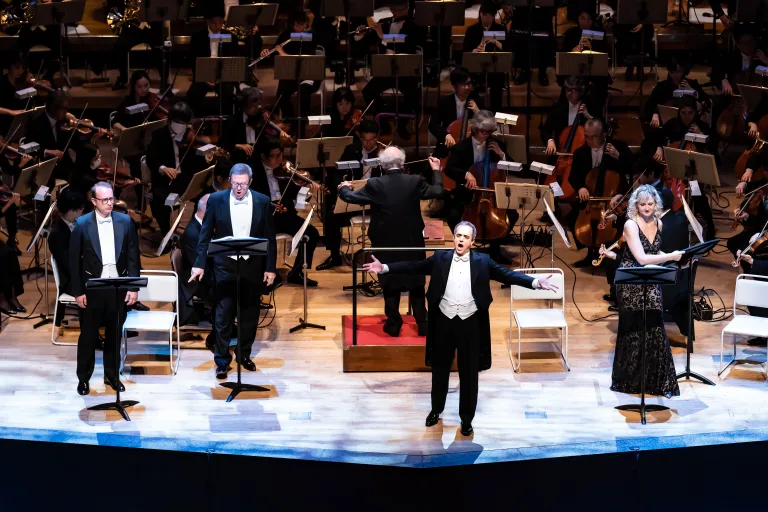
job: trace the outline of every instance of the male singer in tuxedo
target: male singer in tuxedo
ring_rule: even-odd
[[[137,302],[138,291],[121,291],[120,302],[116,303],[112,289],[105,292],[85,290],[87,280],[93,278],[138,277],[140,272],[140,260],[137,233],[129,215],[113,212],[115,198],[111,183],[99,182],[91,189],[94,212],[78,217],[72,232],[69,247],[69,261],[72,284],[72,293],[81,309],[80,316],[81,331],[78,343],[77,359],[78,393],[83,396],[89,393],[89,381],[94,369],[98,330],[101,325],[106,325],[103,356],[104,366],[104,382],[114,389],[125,390],[116,373],[119,340],[115,338],[115,324],[123,325],[126,315],[126,307],[121,302],[130,306]]]
[[[216,343],[214,354],[217,379],[226,379],[232,357],[229,351],[229,343],[236,332],[234,324],[239,299],[242,318],[238,319],[240,327],[242,360],[238,362],[247,370],[255,372],[256,366],[250,357],[259,319],[261,282],[271,287],[275,279],[276,255],[275,228],[273,218],[273,208],[268,197],[250,189],[253,173],[247,164],[237,164],[230,170],[230,182],[233,189],[213,193],[209,197],[199,237],[197,256],[188,282],[204,278],[210,240],[229,236],[263,238],[268,240],[267,258],[242,256],[239,264],[241,284],[241,294],[237,298],[237,283],[238,263],[234,256],[214,256],[214,270],[216,286],[216,302],[215,317]]]
[[[432,408],[426,420],[426,427],[436,425],[444,408],[448,389],[450,370],[455,352],[458,351],[458,366],[461,389],[459,410],[462,436],[470,436],[474,432],[471,423],[476,410],[478,387],[478,372],[491,368],[491,339],[489,309],[492,300],[490,280],[535,289],[556,290],[557,286],[549,282],[546,278],[536,279],[500,266],[485,254],[470,250],[476,236],[475,225],[462,220],[454,229],[454,251],[437,251],[429,258],[419,261],[397,262],[384,265],[374,258],[374,262],[364,265],[364,270],[381,274],[431,275],[427,298],[430,310],[425,359],[425,364],[432,367]]]

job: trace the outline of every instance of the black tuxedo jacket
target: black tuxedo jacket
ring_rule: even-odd
[[[592,168],[592,155],[591,148],[586,143],[573,152],[573,160],[571,170],[568,181],[576,192],[585,185],[587,175]],[[619,157],[617,160],[604,152],[601,167],[608,170],[618,171],[622,178],[622,182],[619,193],[624,193],[627,189],[626,176],[625,171],[631,167],[631,152],[626,144],[622,141],[614,140],[612,143],[619,153]],[[604,196],[600,192],[597,196]]]
[[[437,109],[430,119],[428,127],[430,133],[436,138],[438,143],[443,144],[447,134],[448,126],[457,119],[456,106],[456,101],[454,93],[449,95],[441,96],[438,101]],[[473,113],[470,109],[468,112],[468,119],[472,119]],[[471,93],[467,100],[475,99]]]
[[[207,27],[203,30],[193,33],[190,39],[190,50],[192,58],[193,70],[193,82],[195,81],[196,65],[196,58],[201,57],[206,58],[211,57],[210,46],[210,40]],[[219,51],[219,57],[228,57],[237,56],[238,52],[237,39],[233,34],[231,41],[227,43],[221,43]],[[225,34],[231,34],[227,30],[221,30]],[[256,36],[260,39],[260,35]]]
[[[292,181],[286,185],[286,180],[281,179],[277,181],[281,191],[282,200],[280,202],[285,208],[285,212],[278,212],[274,215],[288,215],[297,214],[295,206],[295,201],[301,188],[296,182]],[[267,197],[269,199],[271,196],[268,180],[261,157],[257,155],[248,162],[251,166],[253,174],[252,189]]]
[[[412,17],[408,17],[404,21],[401,29],[399,33],[405,35],[405,39],[403,43],[398,43],[393,46],[390,44],[389,46],[396,50],[398,54],[406,53],[411,54],[415,54],[417,50],[417,46],[424,48],[424,44],[425,38],[422,36],[427,33],[427,30],[417,25]],[[387,48],[379,38],[375,31],[369,30],[360,42],[367,47],[378,44],[378,53],[386,54]],[[392,23],[392,18],[386,18],[381,21],[382,31],[384,35],[388,34]]]
[[[58,219],[51,230],[48,239],[48,243],[53,257],[57,264],[59,277],[60,289],[62,293],[72,294],[72,288],[69,263],[69,247],[71,236],[71,232],[69,228],[62,219]]]
[[[177,168],[173,146],[175,143],[168,128],[156,129],[152,134],[146,155],[146,162],[151,174],[152,187],[163,192],[184,193],[193,175],[209,166],[203,157],[197,155],[194,148],[185,155],[187,146],[182,145],[179,149],[179,158],[181,171],[172,182],[169,177],[164,174],[160,173],[160,166]]]
[[[231,191],[226,190],[210,194],[199,237],[194,267],[199,268],[206,268],[206,262],[208,255],[208,247],[211,240],[233,235],[230,211],[230,199]],[[253,202],[250,236],[256,238],[264,238],[269,241],[267,254],[265,272],[275,272],[276,264],[276,253],[275,230],[271,203],[268,197],[251,189],[251,198]],[[222,268],[221,264],[227,256],[219,256],[214,258],[214,262],[218,268]]]
[[[70,137],[70,132],[60,132],[54,135],[54,127],[53,129],[44,110],[42,113],[31,120],[26,130],[26,139],[39,143],[41,155],[44,150],[64,150]],[[79,141],[77,133],[72,139],[71,147]]]
[[[459,185],[454,191],[455,198],[465,204],[471,202],[472,196],[472,192],[464,187],[466,180],[466,173],[474,163],[474,151],[471,136],[463,141],[459,142],[451,148],[445,168],[445,174]],[[490,152],[490,162],[494,163],[500,160],[499,156],[494,152]],[[506,148],[502,140],[497,140],[500,149],[506,153]],[[479,182],[477,186],[482,186]]]
[[[563,129],[569,126],[569,101],[561,94],[561,98],[555,103],[552,106],[544,121],[540,125],[540,135],[543,143],[546,144],[549,139],[554,139],[557,145],[558,139]],[[598,101],[594,100],[587,103],[587,110],[592,116],[601,117],[603,110],[603,105]],[[580,124],[583,125],[586,121],[585,116],[580,116]]]
[[[480,328],[476,338],[479,343],[479,369],[482,371],[491,368],[491,339],[489,315],[489,308],[493,300],[490,285],[491,280],[532,289],[534,279],[524,274],[507,269],[497,264],[486,254],[470,250],[470,266],[472,286],[472,294],[475,301]],[[432,256],[423,260],[414,262],[396,262],[388,264],[389,272],[395,274],[420,275],[430,275],[430,282],[426,296],[430,310],[425,360],[426,366],[445,365],[453,355],[450,351],[441,350],[441,340],[436,338],[436,322],[439,315],[439,305],[446,288],[454,252],[442,250],[434,252]]]
[[[71,236],[69,247],[69,264],[72,282],[72,294],[76,297],[86,293],[86,281],[91,278],[100,278],[103,269],[101,249],[95,211],[78,218]],[[116,265],[119,277],[138,277],[140,273],[140,261],[137,232],[129,216],[118,212],[112,212],[112,222],[114,233]]]

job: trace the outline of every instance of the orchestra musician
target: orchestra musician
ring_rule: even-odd
[[[29,139],[34,139],[39,145],[43,161],[52,158],[57,158],[59,162],[56,167],[54,175],[58,179],[67,179],[72,169],[73,163],[69,154],[64,152],[64,148],[72,148],[75,152],[81,140],[70,130],[66,129],[69,100],[68,92],[58,89],[47,97],[44,111],[29,122],[26,131]]]
[[[593,40],[583,36],[583,30],[598,31],[602,31],[595,24],[595,16],[594,3],[587,4],[583,3],[577,4],[580,6],[577,21],[577,25],[567,30],[563,36],[563,51],[568,52],[581,52],[588,50],[597,52],[606,53],[608,49],[605,39],[601,40]]]
[[[328,126],[328,130],[323,132],[329,137],[342,137],[347,135],[362,115],[361,111],[355,107],[355,97],[351,90],[345,87],[340,87],[334,91],[331,103],[332,106],[330,115],[332,123]]]
[[[165,70],[162,63],[163,29],[163,21],[156,22],[128,22],[123,24],[117,39],[114,52],[109,54],[112,61],[117,67],[119,71],[119,76],[112,88],[114,91],[125,89],[128,82],[128,55],[131,49],[140,44],[147,44],[151,49],[150,54],[155,63],[155,67],[161,75],[161,84],[167,84],[169,70],[167,65]],[[106,0],[105,7],[108,11],[116,7],[120,13],[125,13],[126,0]],[[146,8],[146,4],[142,2],[142,9]],[[207,0],[210,2],[215,0]]]
[[[428,158],[434,174],[434,184],[429,186],[422,176],[404,173],[405,153],[401,148],[390,146],[379,154],[382,176],[369,179],[361,189],[353,192],[350,181],[341,182],[338,195],[347,203],[369,205],[371,218],[368,233],[373,247],[423,247],[423,236],[424,224],[421,212],[421,200],[439,197],[443,193],[442,177],[439,171],[439,160],[433,157]],[[417,323],[419,336],[427,336],[427,315],[424,291],[424,276],[382,275],[380,280],[384,297],[386,321],[383,328],[384,332],[393,337],[399,336],[403,321],[399,311],[401,292],[408,291],[413,315]],[[403,261],[412,262],[423,261],[426,255],[423,251],[381,252],[377,257],[384,262]]]
[[[423,48],[423,27],[418,27],[409,12],[408,0],[395,0],[390,3],[390,7],[393,17],[384,19],[372,25],[372,29],[362,34],[354,36],[354,40],[367,47],[376,47],[379,54],[415,54],[419,46]],[[368,113],[374,115],[382,111],[381,98],[382,93],[396,85],[394,77],[374,77],[363,87],[363,96],[367,105],[374,101]],[[399,113],[412,114],[416,112],[419,101],[420,90],[417,77],[399,77],[399,89],[403,96],[399,104]],[[407,127],[407,120],[400,118],[397,125],[397,135],[404,140],[409,140],[411,136]],[[401,43],[384,43],[384,34],[405,34],[405,40]],[[390,133],[389,123],[384,123],[380,128],[380,134],[385,135]]]
[[[742,250],[746,248],[746,245],[755,242],[759,237],[764,236],[764,232],[758,231],[751,236],[746,244],[742,245],[741,249],[737,250],[735,256],[740,259],[740,263],[744,273],[759,275],[768,277],[768,254],[764,249],[756,251],[756,254],[742,254]],[[748,306],[748,310],[750,315],[764,318],[768,317],[768,308]],[[767,342],[767,338],[764,336],[749,339],[747,342],[749,346],[766,346]],[[768,219],[765,215],[765,204],[762,208],[764,218]]]
[[[472,97],[473,85],[470,74],[466,68],[458,66],[450,72],[450,80],[454,93],[439,98],[436,111],[430,118],[428,127],[429,131],[436,139],[435,149],[433,155],[439,158],[443,158],[447,156],[450,149],[459,141],[447,132],[451,123],[457,120],[463,120],[466,111],[469,120],[480,110]]]
[[[168,117],[168,125],[153,132],[146,152],[146,164],[151,174],[152,192],[151,209],[163,235],[170,230],[170,214],[171,210],[165,203],[167,196],[171,193],[182,194],[186,189],[193,175],[198,172],[208,167],[204,157],[198,156],[194,150],[192,138],[193,133],[189,124],[192,120],[193,113],[190,107],[184,102],[177,102],[171,107]]]
[[[19,30],[18,37],[18,50],[29,59],[35,69],[44,69],[44,79],[53,82],[55,72],[60,70],[61,63],[58,62],[60,53],[61,39],[60,34],[61,26],[57,24],[45,26],[31,25],[24,22]],[[33,46],[43,46],[50,48],[50,52],[29,52]],[[11,4],[19,8],[24,4],[24,0],[12,0]],[[64,0],[38,0],[44,4],[60,2]],[[63,46],[66,53],[67,46]],[[35,59],[31,60],[34,55]]]
[[[254,292],[262,289],[262,282],[271,288],[276,276],[276,246],[273,208],[268,197],[250,188],[253,174],[247,164],[235,164],[230,172],[231,191],[222,191],[211,194],[207,201],[206,210],[201,227],[195,264],[191,270],[189,282],[205,278],[208,256],[208,250],[211,240],[229,236],[263,238],[268,240],[267,258],[242,256],[239,262],[232,256],[214,256],[213,261],[215,288],[215,344],[214,351],[215,373],[217,379],[226,379],[232,359],[229,348],[231,340],[238,335],[243,357],[239,362],[247,371],[256,371],[256,365],[250,357],[259,320],[260,306],[259,294]],[[241,282],[240,293],[238,297],[237,279],[239,273]],[[239,332],[234,323],[238,310],[241,316],[237,318]]]
[[[361,166],[350,171],[340,171],[334,167],[327,168],[326,185],[328,192],[325,199],[324,231],[325,245],[330,254],[327,259],[317,266],[318,271],[330,269],[342,265],[342,257],[340,251],[343,226],[349,225],[349,219],[358,212],[347,212],[335,211],[335,206],[337,199],[337,191],[339,184],[345,181],[358,180],[380,176],[380,167],[366,167],[362,165],[363,160],[377,157],[379,153],[378,126],[375,121],[365,120],[358,125],[358,137],[350,144],[345,147],[339,161],[356,161],[361,162]]]
[[[301,186],[309,186],[313,194],[323,193],[318,183],[310,183],[297,182],[296,178],[288,181],[289,175],[283,167],[283,147],[278,140],[264,135],[258,146],[259,158],[254,161],[252,189],[270,198],[272,202],[279,203],[285,211],[275,211],[274,216],[274,225],[277,233],[286,233],[294,236],[302,227],[304,220],[298,213],[295,204]],[[313,256],[320,237],[318,230],[310,223],[304,233],[307,238],[306,244],[300,244],[293,269],[287,274],[287,283],[302,286],[304,282],[304,274],[302,266],[304,259],[304,251],[306,246],[306,260],[308,269],[312,268]],[[316,287],[318,282],[307,277],[307,287]]]
[[[201,82],[196,80],[197,69],[195,63],[197,58],[220,57],[232,57],[238,55],[238,45],[236,37],[224,28],[224,4],[214,1],[205,17],[207,28],[192,34],[190,42],[190,49],[193,65],[192,83],[187,92],[187,101],[192,110],[200,115],[206,112],[205,96],[209,92],[216,92],[221,98],[221,107],[223,112],[231,112],[234,99],[234,86],[230,83]],[[227,43],[214,38],[222,34],[228,34],[231,39]],[[219,111],[218,105],[214,112]]]
[[[488,31],[499,32],[504,32],[504,27],[495,22],[497,8],[494,2],[487,0],[481,4],[477,22],[466,29],[463,45],[463,53],[469,53],[498,52],[503,50],[502,42],[494,39],[486,39],[483,33]],[[473,74],[472,79],[476,83],[485,85],[486,75],[489,90],[490,104],[486,103],[483,107],[495,112],[500,111],[502,106],[502,90],[504,86],[506,77],[505,73],[496,73],[490,72],[486,74]]]
[[[614,208],[628,188],[625,171],[630,168],[631,152],[627,144],[619,140],[607,142],[606,137],[607,132],[604,122],[599,118],[594,118],[587,121],[584,127],[586,143],[573,152],[573,161],[569,178],[570,185],[577,192],[580,203],[578,208],[574,208],[568,218],[567,223],[575,235],[575,225],[579,211],[588,206],[591,195],[586,183],[586,178],[591,169],[598,168],[618,172],[620,179],[619,192],[610,199],[609,208]],[[598,247],[589,247],[585,258],[575,263],[575,267],[585,267],[591,264],[592,260],[597,257]],[[577,240],[577,247],[581,248],[581,243]]]
[[[103,358],[104,364],[104,383],[115,389],[126,390],[116,373],[119,341],[115,336],[115,324],[122,325],[126,317],[126,308],[123,303],[131,306],[137,301],[138,290],[120,291],[121,296],[117,304],[114,290],[87,290],[86,283],[90,277],[112,278],[121,277],[139,277],[140,259],[137,232],[131,220],[127,215],[113,211],[115,199],[111,184],[99,181],[91,191],[94,211],[78,218],[72,232],[69,247],[69,262],[73,293],[80,308],[80,336],[78,342],[77,358],[78,394],[89,395],[89,381],[94,369],[95,359],[94,351],[98,341],[98,329],[106,324]]]
[[[17,52],[13,52],[5,63],[6,74],[0,78],[0,135],[7,136],[14,116],[19,114],[26,110],[29,100],[17,98],[15,94],[19,90],[26,87],[19,87],[19,83],[27,74],[27,70],[25,62],[21,54]]]
[[[604,107],[591,97],[587,98],[587,86],[583,78],[577,74],[567,78],[563,86],[559,99],[552,105],[546,118],[540,125],[540,133],[542,141],[546,144],[546,155],[553,155],[558,151],[557,140],[562,131],[573,124],[578,114],[582,114],[579,118],[582,125],[588,120],[596,116],[600,116]]]
[[[698,81],[687,76],[690,70],[689,65],[673,58],[668,61],[666,68],[668,73],[666,80],[657,82],[647,101],[643,110],[643,120],[649,123],[652,128],[660,128],[662,124],[658,110],[658,106],[667,104],[671,102],[677,103],[674,97],[674,91],[678,89],[686,89],[695,91],[694,97],[699,102],[703,104],[709,102],[709,97],[703,90]]]
[[[544,87],[548,86],[550,82],[547,73],[547,68],[554,57],[556,47],[553,29],[554,8],[534,5],[532,13],[527,6],[515,6],[509,32],[513,36],[507,38],[507,47],[514,52],[514,65],[522,71],[515,80],[516,85],[526,84],[529,80],[532,68],[539,67],[538,80],[540,85]],[[528,36],[529,31],[546,34],[546,37]]]
[[[230,117],[225,123],[225,130],[218,144],[230,153],[232,161],[236,163],[247,163],[251,165],[257,156],[254,146],[265,122],[266,113],[260,104],[261,92],[257,87],[248,87],[241,91],[235,115]]]
[[[431,410],[425,422],[427,428],[436,425],[445,406],[452,363],[456,352],[460,383],[459,413],[461,420],[461,434],[468,437],[473,434],[472,421],[476,412],[478,389],[478,373],[491,368],[491,337],[489,307],[493,299],[490,287],[491,280],[532,289],[556,291],[558,287],[544,278],[536,279],[521,273],[503,268],[486,255],[470,250],[478,232],[473,224],[463,221],[454,228],[454,251],[435,251],[429,258],[383,263],[374,257],[373,262],[365,265],[363,270],[377,273],[382,278],[388,275],[421,276],[431,275],[427,294],[430,312],[425,357],[425,365],[432,367]]]

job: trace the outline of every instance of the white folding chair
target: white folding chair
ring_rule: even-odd
[[[65,293],[61,293],[60,288],[60,279],[57,264],[53,256],[51,256],[51,265],[56,287],[56,299],[54,313],[54,322],[52,323],[51,340],[54,345],[65,346],[76,346],[78,343],[62,342],[56,341],[56,320],[58,317],[58,307],[78,307],[75,297]]]
[[[718,376],[722,374],[726,369],[736,362],[736,336],[756,337],[766,336],[768,332],[768,318],[758,317],[746,314],[738,315],[738,306],[746,306],[768,308],[768,281],[765,276],[750,274],[740,274],[736,280],[733,311],[733,319],[726,325],[721,334],[721,349]],[[726,334],[733,336],[733,358],[724,369],[723,365],[724,339]],[[764,371],[768,374],[764,366]]]
[[[288,263],[287,258],[289,255],[291,244],[294,236],[286,233],[277,233],[275,239],[278,244],[282,241],[283,249],[283,264],[289,268],[293,267]]]
[[[178,277],[176,272],[164,270],[142,270],[141,275],[148,278],[147,287],[139,289],[138,300],[144,303],[150,302],[161,303],[172,303],[173,311],[129,311],[122,329],[122,349],[121,360],[123,364],[127,353],[127,344],[126,331],[139,331],[168,332],[169,338],[169,364],[173,375],[177,373],[180,360],[180,335],[178,301]],[[174,324],[176,328],[176,345],[177,355],[175,363],[173,357],[173,334]]]
[[[525,288],[518,286],[511,286],[510,317],[509,356],[515,372],[519,372],[521,365],[521,335],[523,329],[559,329],[560,344],[559,348],[565,370],[570,371],[567,361],[568,333],[568,328],[564,312],[564,276],[562,270],[557,268],[524,268],[526,269],[515,269],[534,278],[542,278],[552,276],[549,281],[558,287],[558,291],[553,291]],[[546,300],[551,302],[549,308],[527,309],[514,309],[514,300]],[[517,327],[517,365],[515,362],[512,349],[513,317]]]

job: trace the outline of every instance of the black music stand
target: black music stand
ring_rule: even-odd
[[[463,57],[463,65],[472,73],[484,74],[486,94],[484,104],[485,108],[490,108],[489,104],[488,73],[503,73],[509,75],[512,70],[513,53],[509,52],[483,52],[481,53],[466,53]]]
[[[182,3],[177,0],[148,0],[143,2],[139,11],[139,22],[155,23],[168,21],[171,22],[181,20],[180,15],[182,8]],[[168,63],[168,54],[171,47],[161,43],[159,47],[161,53],[162,61],[160,72],[161,83],[160,84],[161,90],[168,87],[167,81],[170,70]]]
[[[256,56],[254,53],[254,40],[253,28],[259,26],[274,26],[278,11],[278,3],[254,3],[246,5],[233,5],[228,9],[225,25],[229,27],[238,26],[243,26],[247,28],[249,52],[251,62]]]
[[[118,277],[116,278],[91,278],[86,283],[86,289],[93,291],[105,291],[110,289],[114,290],[115,306],[117,309],[119,319],[124,302],[120,296],[120,291],[146,287],[148,282],[148,277]],[[119,412],[126,421],[131,421],[125,409],[138,404],[140,402],[133,400],[121,400],[119,386],[115,387],[116,395],[115,401],[101,404],[89,407],[86,409],[98,411],[115,410]],[[116,358],[115,376],[119,375],[120,367],[119,342],[121,338],[121,323],[116,322],[115,327],[115,340],[118,344]]]
[[[274,78],[277,80],[293,80],[297,83],[298,127],[299,138],[302,138],[303,132],[303,119],[301,107],[301,82],[310,80],[322,82],[325,78],[325,57],[322,55],[276,55],[274,65]],[[292,101],[289,95],[287,101]],[[308,116],[309,112],[304,114]]]
[[[52,3],[45,3],[37,2],[34,11],[33,19],[30,22],[30,26],[39,25],[48,26],[57,25],[59,33],[59,70],[60,74],[64,79],[67,85],[71,88],[72,86],[64,64],[63,51],[63,39],[67,33],[64,25],[66,25],[80,22],[83,18],[86,2],[85,0],[68,0],[68,1]]]
[[[44,106],[40,106],[25,111],[15,116],[13,116],[11,124],[5,137],[7,142],[16,142],[26,137],[26,128],[28,123],[34,118],[42,114],[45,107]]]
[[[402,77],[421,77],[422,67],[422,55],[418,54],[373,54],[371,64],[371,75],[374,77],[391,78],[395,78],[395,120],[399,123],[399,79]],[[416,131],[416,144],[418,152],[418,128]]]
[[[647,330],[646,313],[647,308],[646,299],[649,285],[667,285],[676,283],[678,269],[674,267],[653,266],[629,267],[616,269],[615,285],[628,284],[641,285],[643,297],[643,340],[641,346],[641,404],[628,404],[614,407],[619,410],[640,412],[641,418],[641,424],[646,425],[646,411],[655,411],[668,410],[669,408],[662,405],[645,403],[646,361]]]
[[[677,265],[682,268],[686,263],[689,264],[689,270],[687,278],[688,300],[688,337],[686,351],[686,366],[684,371],[677,374],[676,379],[686,378],[688,381],[692,377],[697,379],[703,383],[714,386],[715,383],[701,375],[691,371],[690,366],[691,354],[693,349],[694,333],[694,318],[693,314],[695,273],[698,268],[698,259],[714,248],[720,242],[719,238],[702,243],[697,244],[686,249],[681,259]]]
[[[438,98],[440,97],[441,87],[440,73],[442,68],[441,51],[442,31],[444,27],[464,26],[465,22],[465,7],[464,2],[452,1],[428,2],[430,1],[417,1],[415,4],[415,21],[416,25],[426,27],[427,31],[431,27],[437,27],[438,31],[437,48],[437,92]]]
[[[245,384],[241,382],[241,327],[242,323],[240,294],[241,284],[241,273],[240,268],[241,256],[260,257],[267,256],[268,239],[247,237],[243,238],[228,237],[211,241],[209,245],[208,256],[236,256],[237,268],[236,288],[237,298],[237,338],[236,351],[237,373],[237,382],[224,382],[219,385],[232,390],[226,401],[230,402],[242,391],[269,391],[268,388],[251,384]]]
[[[224,83],[237,83],[243,81],[246,76],[247,63],[245,57],[197,57],[195,64],[195,82],[212,82],[219,86],[219,115],[223,116],[223,107]],[[232,39],[236,36],[231,35]]]
[[[349,88],[353,84],[354,74],[351,55],[351,45],[356,31],[352,29],[351,20],[354,18],[366,18],[373,17],[375,8],[374,0],[321,0],[321,6],[320,15],[324,17],[344,17],[347,21],[346,48],[346,53],[347,87]]]
[[[303,318],[299,318],[299,324],[290,329],[290,333],[307,328],[312,328],[326,330],[325,326],[308,322],[308,311],[307,278],[308,271],[307,258],[307,251],[306,246],[308,239],[305,233],[314,212],[314,208],[311,208],[302,226],[293,238],[290,255],[294,253],[298,247],[299,243],[303,244],[303,294],[304,314]]]

